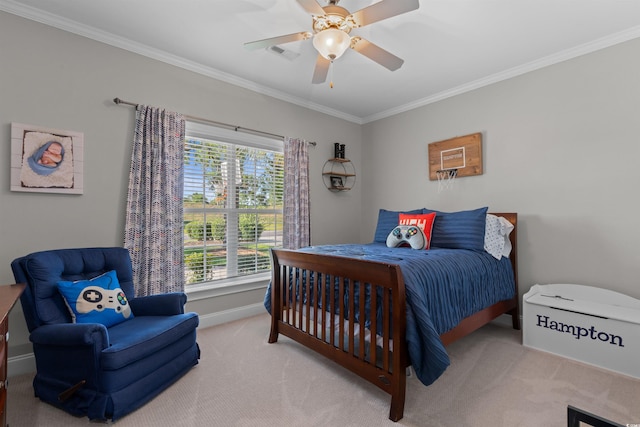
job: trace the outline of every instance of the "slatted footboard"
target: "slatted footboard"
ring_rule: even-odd
[[[272,249],[273,275],[271,294],[272,319],[269,343],[276,342],[280,333],[327,357],[372,383],[391,395],[390,420],[397,421],[403,417],[405,397],[407,354],[405,338],[406,322],[406,304],[404,284],[400,269],[397,265],[363,260],[346,260],[340,257],[305,253],[279,249]]]

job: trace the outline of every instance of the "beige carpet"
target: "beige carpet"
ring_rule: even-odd
[[[165,392],[139,410],[115,422],[116,426],[247,426],[425,426],[468,427],[566,426],[566,408],[569,404],[622,424],[640,423],[640,381],[522,346],[520,333],[500,324],[491,324],[448,347],[453,364],[433,386],[425,387],[414,377],[409,378],[404,418],[396,424],[388,420],[390,398],[386,394],[329,361],[283,337],[275,344],[268,344],[269,316],[261,315],[255,317],[201,330],[198,339],[202,352],[201,363]],[[8,422],[11,427],[32,426],[77,426],[96,425],[85,418],[75,418],[34,398],[31,386],[32,375],[24,375],[12,378],[8,401]]]

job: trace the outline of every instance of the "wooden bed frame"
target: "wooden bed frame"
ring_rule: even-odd
[[[280,333],[325,356],[370,382],[391,395],[390,420],[397,421],[403,417],[408,359],[405,337],[406,325],[406,300],[404,283],[400,267],[395,264],[339,257],[279,249],[272,249],[272,259],[273,263],[271,297],[272,321],[268,343],[275,343]],[[511,314],[513,328],[520,330],[517,264],[517,213],[493,213],[505,218],[515,226],[510,235],[512,246],[510,257],[515,277],[515,295],[513,299],[501,301],[464,319],[453,329],[441,335],[442,344],[447,345],[467,335],[503,314]],[[343,313],[367,313],[365,295],[374,291],[381,295],[382,312],[381,320],[376,320],[376,299],[372,298],[367,316],[360,316],[361,322],[353,316],[346,317]],[[348,307],[344,302],[344,292],[354,296],[358,289],[359,298],[348,298]],[[339,314],[331,315],[321,307],[331,307],[331,301],[337,301],[332,311]],[[363,317],[371,319],[371,327],[365,328]],[[311,284],[303,286],[291,286],[299,282]],[[371,339],[371,331],[378,331],[375,339]]]

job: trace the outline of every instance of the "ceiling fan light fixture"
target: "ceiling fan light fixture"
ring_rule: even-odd
[[[311,15],[312,23],[311,31],[304,31],[245,43],[245,47],[252,50],[266,48],[272,52],[284,55],[284,49],[278,46],[282,44],[312,39],[313,46],[318,52],[312,80],[313,84],[324,83],[335,60],[341,57],[348,48],[368,58],[391,71],[395,71],[401,67],[404,61],[400,58],[374,44],[358,36],[350,37],[350,33],[354,29],[369,25],[420,8],[419,0],[380,0],[353,13],[338,5],[340,0],[322,0],[328,6],[321,6],[321,0],[295,0],[305,11]]]
[[[341,30],[334,28],[329,28],[315,34],[313,40],[313,45],[318,52],[325,58],[331,61],[337,59],[350,47],[351,39],[347,33]]]

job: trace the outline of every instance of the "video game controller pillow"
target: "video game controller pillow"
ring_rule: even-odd
[[[58,283],[58,289],[70,311],[74,323],[100,323],[107,327],[113,326],[134,317],[125,294],[121,288],[115,270],[108,272],[89,280],[73,281],[62,281]]]
[[[427,241],[424,234],[420,228],[416,226],[396,226],[389,234],[386,241],[387,247],[394,247],[409,246],[413,249],[425,249],[427,245]]]
[[[430,245],[433,226],[436,216],[436,212],[425,214],[411,214],[399,213],[399,225],[414,225],[419,227],[423,232],[425,236],[426,240],[426,248],[424,249],[429,249]]]

